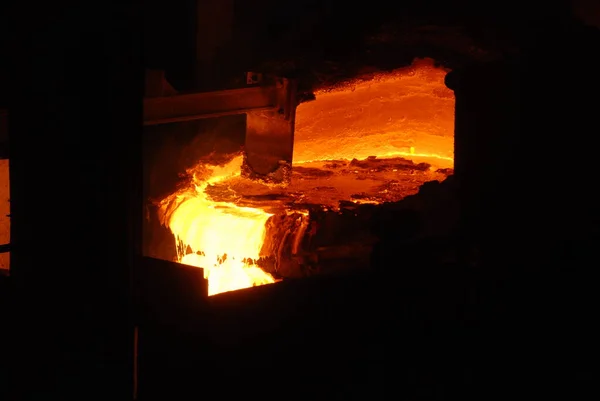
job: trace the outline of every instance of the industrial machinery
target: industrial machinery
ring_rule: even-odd
[[[286,174],[283,173],[291,166],[293,148],[294,122],[296,106],[295,82],[284,78],[263,78],[262,74],[247,73],[247,87],[243,88],[210,92],[176,93],[166,81],[163,74],[150,73],[147,82],[147,96],[144,101],[144,125],[148,126],[238,115],[245,115],[246,123],[244,147],[246,155],[244,173],[278,182],[284,181]]]

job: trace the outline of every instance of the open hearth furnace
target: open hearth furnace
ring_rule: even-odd
[[[141,401],[260,398],[266,401],[508,399],[522,393],[533,399],[559,394],[565,399],[591,398],[598,388],[596,312],[600,215],[595,138],[600,84],[594,54],[600,43],[600,32],[567,18],[554,6],[530,8],[512,2],[481,6],[471,2],[375,2],[353,7],[339,1],[251,2],[228,0],[192,0],[183,2],[132,3],[92,15],[54,5],[34,14],[26,3],[10,37],[8,92],[0,101],[10,137],[0,149],[10,173],[10,240],[0,250],[10,251],[11,274],[0,273],[0,302],[6,358],[8,399],[131,399]]]
[[[313,100],[299,102],[293,81],[248,73],[246,87],[214,92],[177,94],[159,73],[148,74],[145,103],[145,200],[144,252],[146,256],[203,268],[209,284],[209,295],[285,280],[324,274],[333,274],[369,268],[372,246],[377,240],[375,227],[388,211],[407,209],[423,211],[428,206],[410,199],[427,182],[443,182],[453,171],[454,141],[454,93],[443,84],[447,71],[427,59],[416,59],[411,66],[389,72],[370,73],[336,86],[317,91]],[[438,235],[453,223],[439,218],[434,227],[426,222],[417,234]],[[436,219],[434,211],[428,218]]]

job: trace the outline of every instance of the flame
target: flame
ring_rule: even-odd
[[[192,253],[179,254],[179,262],[185,264],[203,268],[205,277],[209,283],[209,295],[275,282],[274,278],[255,265],[263,244],[266,230],[265,223],[272,215],[259,209],[238,206],[232,203],[211,201],[205,192],[206,187],[240,174],[242,159],[241,155],[224,166],[211,167],[201,164],[192,172],[193,180],[192,186],[164,200],[160,206],[168,219],[168,226],[175,235],[178,242],[191,249]]]

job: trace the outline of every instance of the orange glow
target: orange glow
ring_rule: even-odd
[[[453,167],[454,95],[444,84],[445,70],[435,67],[431,60],[418,60],[410,67],[376,76],[369,80],[361,80],[334,90],[316,92],[316,100],[299,105],[297,109],[294,146],[294,164],[305,163],[304,170],[323,168],[311,164],[323,164],[327,160],[381,158],[401,156],[419,162],[423,161],[440,168]],[[265,239],[265,224],[272,215],[258,208],[240,207],[234,203],[214,201],[204,192],[209,186],[220,183],[235,192],[239,188],[251,188],[250,184],[240,184],[243,178],[239,177],[242,160],[241,155],[225,166],[216,167],[201,163],[188,173],[194,177],[190,186],[162,200],[161,209],[166,224],[175,235],[180,246],[178,258],[181,263],[204,268],[210,295],[275,282],[274,278],[256,265]],[[368,183],[353,177],[343,177],[338,174],[316,178],[306,179],[306,188],[335,188],[334,194],[346,196],[367,190],[367,184],[380,186],[381,182]],[[436,179],[435,168],[404,184],[414,193],[424,181]],[[289,187],[289,191],[308,195],[299,179]],[[401,173],[394,170],[384,178],[397,184]],[[366,198],[353,200],[358,203],[377,203]],[[412,194],[401,192],[399,198]],[[325,196],[331,192],[318,190]],[[302,173],[300,167],[294,171]]]
[[[443,84],[447,70],[435,67],[432,60],[415,60],[412,66],[376,76],[370,80],[358,80],[341,88],[315,93],[317,100],[300,104],[297,109],[294,148],[294,163],[319,160],[363,159],[369,156],[388,157],[428,158],[430,163],[442,167],[453,167],[454,129],[454,93]]]
[[[191,172],[194,178],[192,187],[173,195],[162,202],[162,210],[167,216],[169,227],[179,241],[190,248],[192,253],[179,255],[179,262],[203,268],[205,277],[209,282],[209,295],[275,282],[274,278],[254,264],[259,257],[265,234],[265,223],[271,215],[259,209],[239,207],[232,203],[211,201],[204,191],[210,185],[240,174],[242,158],[240,155],[224,167],[198,166],[197,171]],[[170,213],[165,212],[171,207]]]

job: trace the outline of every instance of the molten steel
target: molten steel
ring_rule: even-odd
[[[311,167],[311,163],[332,160],[364,159],[375,156],[379,159],[400,156],[444,168],[453,166],[454,95],[444,84],[445,70],[435,67],[431,61],[420,60],[408,68],[373,77],[369,80],[358,80],[344,87],[316,93],[317,100],[300,105],[297,109],[294,151],[294,164],[306,163],[294,170],[297,174],[310,173],[315,177],[307,177],[308,186],[320,188],[315,179],[327,181],[325,189],[336,187],[340,194],[350,191],[365,190],[365,181],[336,178],[332,175],[315,176],[323,170],[321,165]],[[213,200],[206,191],[216,184],[232,186],[235,179],[240,186],[241,156],[226,165],[218,167],[201,164],[188,173],[193,176],[192,185],[164,199],[160,206],[165,222],[175,235],[179,246],[179,262],[204,268],[210,295],[275,282],[274,278],[256,265],[265,239],[265,224],[272,215],[259,208],[238,206],[234,203]],[[423,182],[432,179],[432,170],[421,169]],[[364,197],[353,200],[362,203],[375,203]],[[398,184],[397,179],[387,177],[391,184]],[[340,186],[353,186],[342,191]],[[295,192],[307,194],[297,188]],[[397,174],[395,169],[388,174]]]
[[[241,155],[223,167],[214,167],[200,166],[200,172],[193,173],[193,187],[171,196],[162,202],[164,212],[171,204],[172,212],[168,214],[168,225],[180,243],[184,244],[185,251],[179,255],[180,262],[186,264],[203,268],[205,277],[209,282],[209,295],[275,282],[273,277],[255,265],[264,240],[266,220],[272,215],[259,209],[239,207],[232,203],[211,201],[204,192],[207,186],[239,174],[242,161]]]

